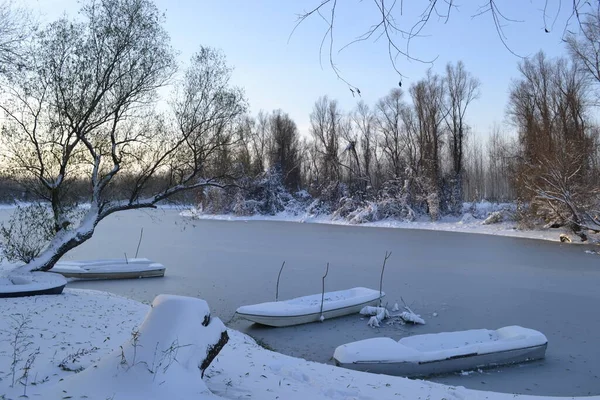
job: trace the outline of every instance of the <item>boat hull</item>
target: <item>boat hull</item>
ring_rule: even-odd
[[[319,312],[300,315],[282,316],[274,316],[258,315],[236,312],[237,315],[255,323],[275,327],[284,327],[310,323],[320,321],[321,313]],[[367,301],[357,304],[329,310],[323,312],[323,316],[325,320],[352,314],[359,313],[362,308],[366,306],[379,304],[380,298]]]
[[[119,259],[93,260],[87,261],[62,261],[57,263],[50,271],[63,275],[65,278],[88,280],[131,279],[158,277],[163,277],[166,269],[163,265],[144,258],[136,258],[127,260]]]
[[[407,377],[426,377],[460,371],[466,371],[476,369],[487,369],[505,365],[515,364],[544,359],[547,347],[547,343],[542,345],[483,354],[468,354],[441,360],[422,362],[365,362],[341,363],[334,358],[336,365],[345,368],[366,372]]]
[[[26,297],[30,296],[51,295],[58,295],[63,293],[63,289],[67,286],[63,284],[61,285],[55,286],[47,288],[36,290],[24,290],[16,292],[12,292],[4,293],[0,291],[0,298],[7,298]]]
[[[66,278],[78,279],[93,280],[127,279],[149,278],[156,277],[163,277],[165,273],[166,268],[161,269],[138,271],[109,272],[85,272],[63,271],[52,271],[62,275]]]
[[[67,283],[66,279],[58,274],[47,272],[34,272],[4,276],[0,276],[0,298],[9,298],[44,295],[58,295],[62,293]]]

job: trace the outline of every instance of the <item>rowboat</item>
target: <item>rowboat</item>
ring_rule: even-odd
[[[337,347],[334,353],[335,364],[345,368],[367,372],[408,377],[423,377],[459,371],[490,368],[502,365],[520,363],[544,358],[547,346],[547,338],[541,332],[518,326],[509,326],[494,330],[482,329],[419,335],[403,338],[398,341],[388,338],[375,338],[354,342]]]
[[[0,276],[0,298],[6,298],[32,296],[45,295],[61,294],[68,281],[63,276],[47,272],[31,272],[33,273],[20,274],[16,275]]]
[[[109,259],[78,261],[60,261],[55,264],[51,271],[62,275],[67,278],[85,279],[89,280],[96,279],[129,279],[155,277],[160,277],[164,276],[166,268],[161,264],[145,258],[133,258],[131,259]]]
[[[282,301],[260,303],[260,304],[242,306],[237,309],[236,314],[241,317],[256,323],[276,327],[290,326],[314,322],[324,319],[329,319],[359,312],[364,306],[377,304],[379,300],[385,293],[362,287],[356,287],[351,289],[315,294]],[[321,308],[322,298],[323,303]]]

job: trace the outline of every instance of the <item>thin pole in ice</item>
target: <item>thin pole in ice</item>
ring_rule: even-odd
[[[322,296],[320,312],[320,321],[322,322],[324,321],[323,308],[324,303],[325,283],[325,278],[327,277],[329,268],[329,262],[328,262],[326,267],[326,271],[324,276],[322,278]]]
[[[136,251],[135,256],[136,259],[138,256],[139,249],[142,241],[143,233],[143,226],[141,229],[140,236]]]
[[[279,287],[280,277],[282,272],[285,264],[285,261],[283,261],[282,265],[279,272],[276,285],[276,303],[278,300]]]
[[[389,259],[392,254],[392,252],[387,252],[386,250],[385,257],[383,262],[382,269],[380,278],[379,297],[379,306],[382,306],[382,288],[384,272],[387,260]]]

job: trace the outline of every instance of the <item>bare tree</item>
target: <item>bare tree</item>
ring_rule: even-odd
[[[26,270],[48,270],[68,251],[89,239],[100,221],[117,211],[153,207],[157,203],[183,191],[219,184],[207,163],[233,138],[232,121],[245,111],[242,91],[229,85],[230,71],[221,52],[201,47],[175,90],[170,114],[160,115],[153,110],[158,90],[169,82],[175,70],[174,56],[166,33],[161,24],[162,17],[151,0],[90,0],[83,4],[81,23],[63,18],[51,24],[36,36],[28,63],[31,67],[23,71],[4,92],[6,100],[0,104],[9,121],[2,132],[8,149],[4,155],[12,176],[23,178],[20,182],[35,182],[32,190],[51,204],[55,234],[45,251],[22,268]],[[87,180],[90,207],[80,221],[74,220],[69,212],[68,192],[69,182]],[[126,192],[114,190],[120,178],[131,182]],[[150,185],[159,176],[159,185]]]
[[[257,175],[265,171],[267,162],[268,140],[268,128],[269,122],[268,115],[262,111],[257,114],[255,132],[252,139],[252,144],[254,163],[253,173]]]
[[[466,112],[471,102],[479,96],[479,89],[480,83],[478,79],[474,77],[466,70],[462,61],[459,61],[455,66],[449,62],[446,67],[446,85],[447,89],[446,94],[447,97],[446,102],[447,112],[446,123],[450,137],[449,143],[452,162],[452,172],[453,176],[451,209],[456,213],[460,212],[463,200],[462,183],[464,139],[467,128],[466,123]]]
[[[275,110],[269,119],[270,159],[270,166],[279,170],[282,174],[283,182],[288,189],[298,190],[300,183],[301,162],[299,152],[299,134],[295,122],[291,119],[289,115],[280,110]]]
[[[318,180],[322,183],[338,182],[340,178],[339,147],[340,131],[340,127],[342,115],[338,107],[337,101],[331,100],[326,96],[323,96],[314,105],[313,111],[310,115],[310,131],[315,143],[315,148],[318,153]]]
[[[322,21],[324,25],[324,32],[321,40],[319,56],[321,61],[324,52],[326,53],[327,61],[337,77],[347,84],[353,95],[361,92],[355,85],[347,81],[336,62],[336,55],[355,44],[372,40],[384,40],[391,66],[398,74],[402,82],[403,75],[398,64],[399,58],[431,64],[435,59],[434,55],[429,60],[413,55],[411,48],[412,41],[421,37],[424,29],[434,21],[446,24],[461,5],[455,0],[426,0],[410,2],[377,0],[370,2],[361,2],[359,15],[364,16],[361,21],[348,21],[348,19],[338,17],[350,3],[336,0],[317,0],[315,5],[300,13],[292,35],[298,26],[308,19],[314,18]],[[564,37],[567,29],[572,21],[580,23],[589,10],[595,7],[592,3],[586,0],[546,0],[540,13],[539,26],[547,33],[551,33],[562,10],[570,9],[570,15],[564,24],[564,29],[558,29]],[[512,50],[504,32],[508,24],[523,22],[520,17],[506,14],[496,0],[486,0],[479,3],[475,3],[470,11],[472,17],[489,17],[496,30],[499,39],[506,49],[513,54],[519,56]],[[353,24],[364,27],[356,38],[348,43],[336,40],[337,32],[346,30],[346,24]],[[554,16],[550,10],[557,10]]]
[[[32,36],[34,28],[34,23],[29,12],[21,8],[15,7],[11,0],[0,1],[0,76],[10,76],[17,69],[21,69],[26,67],[25,59],[26,43]]]
[[[520,80],[515,81],[511,90],[508,112],[519,133],[520,157],[517,173],[519,195],[530,199],[534,212],[553,223],[568,224],[577,232],[594,224],[594,218],[587,217],[590,205],[597,202],[597,192],[594,186],[596,172],[592,159],[596,154],[597,139],[588,114],[590,110],[589,91],[589,80],[580,67],[563,59],[550,60],[541,52],[534,57],[523,61],[519,66],[522,76]]]
[[[355,146],[355,151],[359,160],[357,163],[359,167],[359,172],[364,178],[365,183],[369,186],[377,186],[380,182],[377,180],[381,178],[378,174],[378,160],[377,156],[378,146],[376,136],[375,116],[366,103],[360,101],[351,116],[355,131],[357,135]]]
[[[467,140],[466,153],[469,155],[466,157],[465,170],[465,187],[464,194],[469,201],[480,201],[486,198],[485,162],[482,140],[474,136],[470,136]]]
[[[485,194],[487,199],[493,201],[507,201],[515,199],[513,176],[514,174],[517,150],[513,139],[505,134],[501,129],[499,125],[494,125],[487,142],[487,150],[486,189]],[[483,188],[479,188],[481,194]]]
[[[388,95],[378,101],[376,108],[377,110],[377,117],[376,122],[381,138],[380,143],[380,147],[389,165],[391,178],[398,178],[402,176],[405,169],[406,163],[403,157],[404,149],[406,145],[406,131],[402,117],[403,110],[407,107],[403,100],[403,93],[401,89],[393,89]]]
[[[418,128],[419,163],[421,167],[421,185],[425,194],[430,216],[433,220],[437,220],[441,213],[441,201],[440,146],[443,133],[442,125],[447,113],[444,106],[444,100],[446,88],[444,81],[441,77],[428,71],[427,76],[411,87],[410,91],[415,112],[415,121]]]
[[[580,30],[579,35],[573,32],[569,32],[565,39],[569,52],[574,60],[581,64],[583,68],[591,78],[600,84],[600,8],[597,7],[588,13],[580,25]]]

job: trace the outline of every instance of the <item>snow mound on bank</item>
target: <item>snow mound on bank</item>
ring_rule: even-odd
[[[130,340],[95,365],[61,382],[44,395],[51,399],[61,395],[76,398],[101,399],[112,398],[116,399],[141,400],[161,399],[179,400],[196,399],[201,400],[218,398],[209,391],[201,377],[201,366],[207,355],[207,349],[218,341],[226,328],[218,318],[210,318],[210,311],[208,305],[204,300],[182,296],[160,295],[152,302],[152,308],[138,331],[134,331]]]

